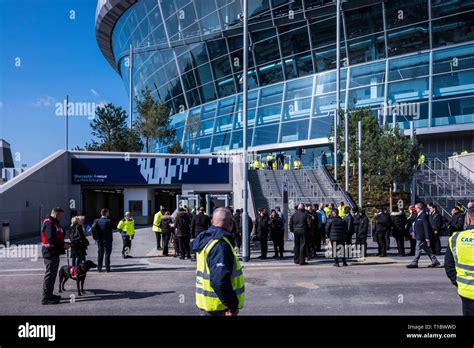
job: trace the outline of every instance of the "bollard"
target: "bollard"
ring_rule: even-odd
[[[8,242],[9,244],[10,238],[10,223],[8,222],[3,222],[2,225],[2,236],[3,242],[6,246]]]

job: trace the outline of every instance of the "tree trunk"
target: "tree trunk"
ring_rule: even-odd
[[[146,139],[145,143],[146,141],[146,153],[149,153],[149,138],[148,137],[144,138]]]
[[[392,201],[392,183],[390,183],[389,186],[389,208],[391,214],[393,208]]]

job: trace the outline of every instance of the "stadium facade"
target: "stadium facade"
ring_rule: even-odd
[[[370,108],[380,122],[397,123],[406,132],[413,120],[417,135],[427,156],[445,158],[455,152],[474,149],[474,0],[392,0],[388,1],[350,0],[341,2],[341,76],[340,107],[344,109]],[[172,122],[185,153],[198,154],[240,149],[243,141],[242,98],[242,3],[236,0],[100,0],[97,7],[96,32],[99,46],[105,57],[129,87],[130,46],[133,46],[133,94],[139,96],[147,86],[155,98],[168,106],[172,115]],[[336,99],[336,1],[320,0],[250,0],[249,5],[249,92],[248,135],[250,149],[261,152],[281,150],[291,154],[302,148],[306,149],[303,161],[309,164],[323,149],[327,151]],[[166,152],[166,148],[156,144],[156,152]]]

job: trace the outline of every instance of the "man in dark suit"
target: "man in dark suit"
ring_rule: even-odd
[[[432,264],[427,267],[435,267],[440,266],[440,262],[437,259],[432,253],[430,248],[431,230],[429,220],[427,215],[423,209],[423,203],[418,203],[414,206],[417,214],[413,222],[413,229],[416,241],[415,253],[415,257],[411,264],[407,265],[407,268],[418,268],[418,262],[421,256],[421,252],[424,251],[428,256],[431,260]]]
[[[113,233],[114,225],[112,221],[109,217],[109,210],[105,208],[101,210],[101,217],[94,222],[94,224],[98,230],[97,233],[98,257],[98,272],[102,272],[103,263],[105,258],[105,262],[106,272],[111,272],[110,261],[110,256],[112,251]]]

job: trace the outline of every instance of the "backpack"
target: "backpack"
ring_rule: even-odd
[[[97,225],[98,219],[95,219],[91,227],[91,233],[94,240],[98,240],[99,228],[98,223]]]

